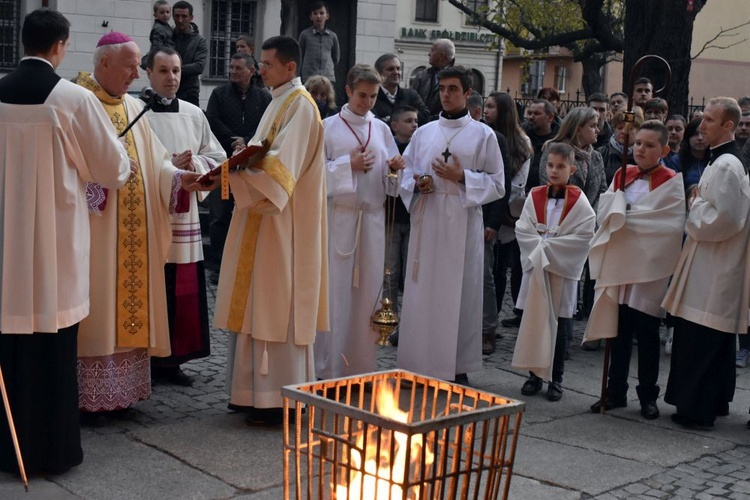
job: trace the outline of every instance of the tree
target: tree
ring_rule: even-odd
[[[623,33],[622,0],[598,0],[595,5],[577,0],[493,0],[482,12],[470,9],[463,0],[449,0],[450,4],[474,18],[475,22],[504,38],[517,47],[529,50],[547,49],[552,46],[561,46],[571,51],[574,62],[582,62],[584,70],[582,85],[585,95],[602,91],[601,67],[612,60],[617,52],[621,52]]]
[[[639,58],[647,54],[656,54],[668,61],[672,67],[673,78],[664,95],[672,110],[684,112],[687,104],[689,77],[691,63],[690,52],[694,19],[709,0],[492,0],[486,12],[477,12],[467,7],[463,0],[448,0],[450,4],[469,15],[480,25],[504,38],[519,47],[533,50],[557,45],[569,48],[574,54],[574,60],[584,62],[585,75],[583,85],[587,95],[596,84],[594,74],[598,58],[613,53],[623,53],[623,91],[630,93],[631,68]],[[641,74],[654,80],[657,87],[664,83],[664,75],[661,68],[649,64]]]

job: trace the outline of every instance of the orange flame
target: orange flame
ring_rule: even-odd
[[[420,452],[425,454],[425,467],[430,466],[434,460],[434,456],[429,445],[424,446],[422,435],[412,436],[409,456],[411,460],[410,464],[406,464],[407,456],[408,436],[400,432],[381,430],[381,433],[371,432],[365,445],[365,431],[361,432],[357,439],[356,447],[349,449],[349,463],[351,467],[349,488],[345,485],[336,485],[336,499],[365,500],[387,500],[393,498],[402,498],[404,493],[402,484],[409,474],[410,466],[420,464]],[[402,423],[409,423],[409,414],[400,409],[394,390],[389,384],[380,384],[376,391],[376,405],[378,414]],[[419,494],[419,486],[414,486],[409,491],[407,498],[417,498]],[[365,453],[364,468],[362,462],[362,454],[359,450],[364,448]],[[376,456],[378,449],[378,434],[380,438],[380,455]],[[391,448],[394,448],[394,457],[389,457]],[[396,444],[391,447],[390,435]]]

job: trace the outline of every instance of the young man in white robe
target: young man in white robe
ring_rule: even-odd
[[[549,180],[548,185],[533,188],[530,192],[515,228],[516,238],[519,245],[523,276],[516,308],[523,311],[512,362],[513,368],[529,370],[530,376],[521,388],[522,395],[531,396],[542,390],[544,381],[549,381],[546,396],[549,401],[559,401],[563,394],[562,386],[565,357],[572,318],[576,311],[578,282],[588,255],[589,242],[594,233],[595,215],[586,197],[577,186],[567,184],[575,169],[575,152],[569,144],[553,143],[548,146],[545,171]]]
[[[165,274],[171,355],[165,358],[151,357],[151,379],[186,386],[192,385],[192,379],[181,370],[180,365],[188,361],[210,356],[210,336],[201,229],[197,202],[203,199],[205,193],[199,192],[185,197],[189,211],[170,215],[172,230],[172,239],[165,266]],[[211,131],[208,120],[202,110],[189,102],[175,98],[181,78],[181,58],[173,48],[165,47],[147,55],[147,74],[151,86],[160,98],[147,98],[152,105],[146,115],[153,131],[172,156],[172,163],[179,169],[203,174],[221,164],[227,158],[224,149]]]
[[[734,394],[736,369],[735,364],[736,334],[747,334],[750,291],[750,183],[739,156],[741,152],[732,138],[741,115],[737,102],[733,98],[720,97],[711,99],[705,109],[699,129],[711,150],[711,157],[698,186],[689,196],[689,208],[686,227],[687,238],[682,249],[663,307],[676,318],[670,374],[664,401],[677,407],[671,418],[676,424],[686,427],[712,428],[716,416],[727,415]]]
[[[170,349],[163,267],[171,241],[170,212],[175,212],[181,190],[197,188],[198,173],[180,170],[172,165],[170,156],[153,133],[146,118],[141,118],[123,138],[129,158],[137,169],[126,185],[118,190],[107,190],[95,183],[87,185],[92,241],[96,242],[91,251],[91,314],[81,323],[78,342],[79,406],[89,420],[99,418],[90,414],[123,410],[139,400],[147,399],[151,393],[149,356],[169,356]],[[111,32],[100,39],[94,52],[94,74],[80,72],[75,80],[77,84],[93,92],[118,132],[123,133],[129,121],[135,118],[143,108],[143,102],[126,94],[130,85],[139,76],[140,50],[133,40],[123,33]]]
[[[481,206],[502,197],[505,193],[503,162],[495,133],[486,125],[471,119],[465,104],[472,90],[470,76],[465,68],[452,66],[439,73],[439,89],[443,110],[438,120],[418,128],[404,154],[406,166],[399,194],[412,215],[404,295],[399,328],[401,334],[398,346],[398,367],[435,378],[468,383],[467,373],[480,370],[482,366],[482,317],[484,230]]]
[[[281,386],[314,380],[313,345],[317,331],[328,330],[328,292],[325,164],[323,128],[317,106],[296,75],[300,58],[299,45],[291,37],[277,36],[263,42],[261,58],[261,75],[265,85],[272,88],[273,100],[265,112],[250,145],[259,145],[264,139],[271,146],[263,159],[249,168],[228,174],[229,181],[236,203],[223,255],[215,312],[215,326],[235,332],[229,339],[227,383],[230,394],[230,408],[247,411],[247,423],[253,425],[280,425],[283,420]]]
[[[129,162],[124,148],[117,140],[114,128],[94,96],[56,74],[55,70],[64,59],[69,41],[70,23],[61,13],[41,8],[26,15],[21,32],[24,54],[18,68],[0,80],[0,137],[4,146],[0,162],[0,229],[2,286],[0,290],[0,363],[26,472],[59,474],[83,461],[80,435],[76,370],[76,348],[79,323],[89,312],[89,262],[90,238],[85,182],[95,182],[115,190],[126,182],[130,174]],[[5,411],[0,409],[0,471],[16,472],[18,468]]]
[[[638,339],[638,385],[636,389],[643,418],[651,420],[659,417],[657,401],[660,390],[658,383],[660,345],[659,331],[661,320],[665,315],[661,305],[680,252],[685,220],[685,199],[681,175],[666,167],[661,161],[669,152],[667,128],[660,121],[651,120],[642,124],[635,137],[633,154],[636,164],[626,167],[624,186],[622,182],[622,169],[617,171],[608,190],[600,199],[598,216],[599,228],[592,241],[589,262],[592,279],[596,280],[595,299],[583,341],[611,338],[611,359],[605,400],[591,406],[592,413],[599,413],[603,403],[605,411],[627,406],[628,377],[634,336]]]
[[[391,131],[388,126],[371,112],[380,89],[381,77],[372,66],[355,64],[347,74],[346,92],[349,99],[338,114],[324,120],[328,202],[329,254],[330,332],[318,332],[314,348],[317,377],[324,379],[348,376],[375,371],[378,334],[372,327],[370,319],[377,305],[383,281],[385,256],[385,208],[386,194],[395,195],[399,178],[391,174],[403,169],[403,162]]]

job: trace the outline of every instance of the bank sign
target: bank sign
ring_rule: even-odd
[[[462,42],[482,44],[490,44],[495,42],[497,35],[493,34],[480,33],[476,31],[429,30],[427,29],[401,27],[401,39],[416,40],[424,40],[449,39],[455,42]]]

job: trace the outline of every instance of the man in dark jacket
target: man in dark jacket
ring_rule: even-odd
[[[542,155],[542,148],[545,142],[553,138],[559,130],[559,126],[555,122],[556,111],[554,107],[549,101],[542,99],[535,99],[527,106],[525,120],[523,124],[523,128],[530,140],[532,144],[534,152],[529,172],[526,188],[527,193],[532,188],[540,185],[539,174],[539,165]]]
[[[437,119],[442,109],[438,87],[438,74],[441,70],[454,65],[455,61],[455,47],[452,41],[448,39],[438,39],[432,45],[429,54],[429,63],[431,67],[416,76],[411,86],[420,96],[429,109],[431,114],[431,120]]]
[[[175,23],[173,37],[175,48],[182,60],[182,79],[177,94],[178,98],[199,106],[200,88],[200,76],[203,72],[208,56],[208,51],[205,39],[199,33],[198,26],[193,22],[193,6],[185,1],[177,1],[172,8],[172,17]]]
[[[431,112],[415,90],[400,87],[401,75],[401,62],[396,54],[388,53],[379,57],[374,64],[375,68],[382,78],[382,82],[375,105],[372,110],[374,115],[390,125],[391,112],[398,107],[409,106],[415,108],[418,113],[418,123],[420,127],[430,121]]]
[[[255,64],[253,57],[247,54],[233,54],[230,63],[230,82],[214,89],[209,99],[206,114],[212,131],[222,145],[228,157],[232,155],[235,147],[246,145],[255,132],[262,116],[273,97],[265,90],[251,85]],[[218,272],[234,204],[233,199],[221,200],[218,190],[211,193],[208,198],[210,214],[209,230],[210,246],[210,257],[206,267],[210,270],[209,279],[213,284],[218,281]]]

